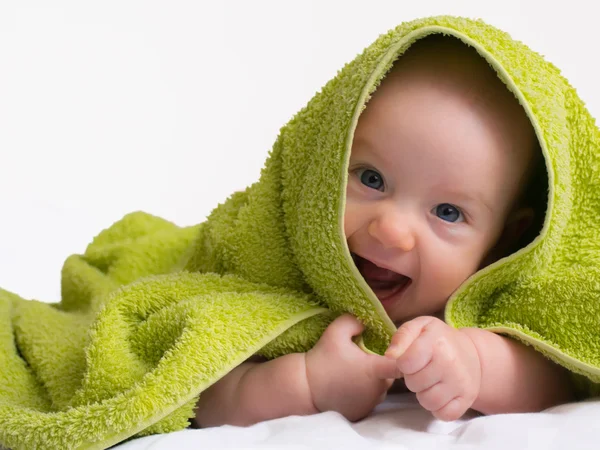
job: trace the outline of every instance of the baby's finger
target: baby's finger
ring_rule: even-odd
[[[402,378],[403,375],[399,369],[396,360],[384,356],[374,355],[366,355],[370,357],[369,358],[368,364],[370,364],[370,368],[371,372],[375,378],[382,379],[395,379]]]
[[[433,359],[433,340],[431,334],[425,332],[419,336],[403,354],[396,360],[399,370],[406,375],[410,375],[415,374],[423,370]]]
[[[456,370],[451,370],[456,358],[455,350],[448,344],[446,337],[439,337],[434,340],[431,359],[422,369],[417,372],[405,376],[405,384],[410,391],[417,393],[425,390],[442,381],[452,384],[456,377],[455,374]],[[406,360],[411,359],[411,355],[406,355]],[[421,351],[416,348],[416,352]]]
[[[330,339],[340,342],[351,339],[353,337],[361,334],[364,329],[364,325],[355,317],[349,314],[343,314],[337,318],[328,326],[323,335],[327,334]]]
[[[393,359],[398,359],[412,344],[421,334],[424,328],[433,320],[436,320],[432,317],[419,317],[403,324],[396,332],[393,336],[390,345],[384,355]]]
[[[435,417],[440,420],[447,421],[451,421],[456,420],[462,417],[469,408],[469,404],[463,397],[457,397],[453,399],[440,409],[432,412]]]
[[[442,410],[449,402],[455,398],[457,394],[456,391],[446,384],[442,382],[440,382],[427,389],[416,394],[417,399],[423,408],[431,412]]]
[[[413,374],[409,374],[405,376],[405,384],[408,390],[415,393],[421,392],[433,386],[441,381],[442,377],[442,373],[439,366],[434,359],[421,370]],[[401,371],[399,367],[397,371]]]

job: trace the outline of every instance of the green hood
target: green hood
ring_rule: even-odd
[[[520,102],[535,128],[548,168],[549,192],[546,221],[540,234],[529,246],[473,275],[451,298],[446,311],[447,322],[456,327],[475,326],[516,336],[588,380],[600,381],[599,277],[600,241],[595,225],[600,208],[598,191],[598,130],[579,97],[555,67],[506,34],[479,21],[448,17],[436,17],[405,23],[376,40],[333,78],[280,132],[258,182],[219,205],[204,223],[186,229],[144,213],[132,213],[99,234],[82,254],[68,257],[62,272],[62,301],[55,305],[26,300],[0,289],[0,367],[7,368],[0,371],[0,443],[11,448],[104,448],[135,435],[165,432],[185,428],[201,392],[254,353],[270,357],[310,349],[333,317],[348,310],[366,323],[364,350],[383,353],[395,327],[355,267],[342,232],[349,151],[359,115],[394,61],[415,41],[435,32],[454,36],[478,50]]]

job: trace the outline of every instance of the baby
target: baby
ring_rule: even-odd
[[[407,389],[417,394],[418,402],[440,420],[455,420],[471,408],[485,414],[536,411],[573,399],[567,372],[534,350],[511,339],[478,328],[454,329],[440,319],[449,296],[476,271],[517,249],[527,228],[535,230],[536,213],[527,200],[532,176],[543,164],[535,133],[522,108],[482,57],[454,38],[435,36],[418,41],[400,58],[373,95],[357,124],[350,159],[344,220],[346,241],[359,271],[392,320],[399,326],[384,356],[365,353],[352,341],[364,328],[353,316],[343,315],[330,324],[316,345],[306,353],[289,354],[266,362],[246,361],[200,395],[195,422],[203,427],[225,424],[246,425],[273,418],[336,410],[352,421],[368,415],[384,398],[395,380],[402,379]]]

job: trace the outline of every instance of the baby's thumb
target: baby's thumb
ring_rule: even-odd
[[[375,378],[384,379],[398,379],[403,377],[403,375],[399,368],[396,360],[385,356],[372,355],[372,362],[371,360],[373,374]]]
[[[349,314],[343,314],[334,320],[327,328],[326,333],[329,333],[332,339],[342,339],[346,340],[361,334],[364,329],[364,325],[355,317]]]

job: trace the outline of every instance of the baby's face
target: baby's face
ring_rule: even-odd
[[[438,75],[436,70],[423,71],[420,63],[394,69],[377,90],[359,120],[355,134],[350,159],[344,227],[348,245],[359,270],[394,322],[402,322],[418,316],[436,314],[442,311],[449,297],[466,279],[477,271],[486,256],[501,236],[524,178],[535,136],[521,108],[502,85],[478,91],[472,79],[474,68],[465,63],[452,74]]]

